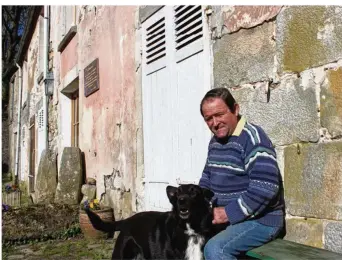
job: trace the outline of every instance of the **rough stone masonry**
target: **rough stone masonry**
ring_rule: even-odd
[[[270,136],[277,151],[279,165],[284,179],[287,219],[287,239],[313,246],[323,248],[342,253],[342,100],[342,6],[297,6],[293,7],[269,6],[215,6],[210,19],[212,35],[214,86],[226,86],[232,90],[234,95],[241,106],[242,112],[250,122],[261,125]]]

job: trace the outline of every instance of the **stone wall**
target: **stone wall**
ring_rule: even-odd
[[[35,140],[34,149],[36,150],[35,161],[35,168],[37,173],[40,157],[38,154],[38,144],[39,140],[38,131],[38,110],[41,105],[40,103],[43,98],[44,92],[44,86],[43,82],[38,80],[40,76],[43,72],[42,68],[43,68],[41,57],[43,54],[43,47],[42,45],[44,17],[39,16],[27,53],[27,60],[26,65],[23,66],[23,82],[22,80],[23,90],[22,97],[24,102],[21,113],[21,124],[20,157],[21,161],[20,170],[20,179],[28,187],[30,160],[30,147],[31,143],[30,136],[30,120],[34,115],[35,119]]]
[[[43,29],[44,19],[42,15],[40,15],[27,48],[26,58],[21,66],[22,68],[22,79],[19,78],[19,70],[12,77],[9,91],[8,116],[8,127],[9,135],[8,139],[9,145],[8,157],[9,167],[9,172],[14,173],[15,171],[15,166],[17,139],[17,135],[20,134],[20,141],[18,177],[20,181],[20,187],[28,194],[28,179],[30,164],[30,149],[33,144],[35,151],[35,166],[37,171],[39,163],[38,146],[38,110],[42,105],[42,101],[44,93],[44,85],[42,80],[38,80],[42,77],[43,59],[43,46],[42,42],[43,38]],[[19,91],[19,83],[20,79],[22,83],[22,100],[20,105],[21,115],[20,128],[18,128],[18,103],[20,94]],[[30,133],[30,120],[35,116],[35,143],[31,144]]]
[[[287,232],[286,239],[317,247],[325,248],[337,252],[342,252],[342,92],[342,6],[326,6],[285,7],[277,6],[214,6],[209,16],[209,20],[212,31],[213,65],[214,86],[226,86],[231,89],[234,96],[240,104],[242,112],[250,122],[261,125],[271,138],[277,150],[278,160],[284,180],[287,218]]]
[[[8,109],[8,128],[9,134],[8,132],[9,138],[9,158],[8,162],[9,166],[9,170],[8,171],[14,176],[15,170],[15,166],[16,144],[16,134],[18,122],[18,111],[17,107],[19,95],[19,87],[18,72],[17,72],[13,75],[12,80],[14,81],[10,84],[9,91],[9,101],[7,109]],[[5,127],[4,124],[3,127]]]

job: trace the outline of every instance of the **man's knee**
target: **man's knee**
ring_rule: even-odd
[[[221,259],[222,253],[222,249],[219,244],[218,241],[214,240],[215,239],[210,239],[206,244],[203,251],[205,259],[208,260],[216,260]]]
[[[234,249],[234,244],[229,243],[229,241],[225,241],[224,245],[218,241],[214,239],[210,239],[206,244],[203,251],[205,260],[211,260],[232,259],[236,259],[235,255],[238,255],[238,249],[237,251],[235,247]]]

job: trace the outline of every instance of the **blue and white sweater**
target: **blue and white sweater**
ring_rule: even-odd
[[[254,219],[263,224],[270,226],[283,226],[284,222],[284,201],[282,189],[282,182],[276,158],[276,153],[270,140],[264,131],[258,126],[246,122],[245,118],[241,117],[233,134],[229,138],[227,143],[221,144],[214,136],[209,143],[207,161],[199,183],[200,186],[212,190],[215,194],[214,199],[217,199],[217,205],[224,207],[229,220],[230,224],[235,224],[245,220]]]

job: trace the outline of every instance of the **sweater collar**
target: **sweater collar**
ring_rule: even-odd
[[[246,120],[244,116],[241,116],[240,120],[239,120],[237,125],[232,135],[233,136],[239,136],[241,133],[246,123]]]

